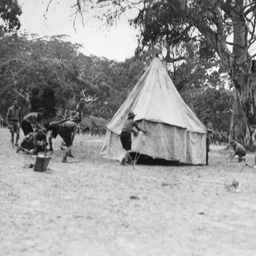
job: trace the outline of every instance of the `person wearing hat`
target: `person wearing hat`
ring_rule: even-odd
[[[230,160],[228,161],[232,162],[231,161],[234,157],[238,157],[238,162],[245,161],[245,160],[244,156],[246,155],[246,151],[244,147],[239,143],[233,140],[230,143],[230,144],[233,149],[233,153],[229,156]]]
[[[64,155],[62,162],[66,163],[67,161],[67,157],[74,157],[71,151],[71,148],[73,144],[74,139],[78,129],[78,124],[81,120],[81,119],[78,114],[73,116],[73,117],[68,120],[64,120],[64,122],[60,121],[61,122],[53,122],[45,124],[44,127],[48,130],[46,131],[50,131],[49,141],[50,151],[53,151],[52,144],[52,138],[56,138],[59,134],[65,143],[66,147]]]
[[[128,117],[124,122],[121,133],[120,138],[122,145],[123,149],[126,150],[125,156],[124,157],[121,161],[121,165],[125,165],[131,161],[130,151],[132,147],[132,142],[131,135],[133,132],[136,137],[137,133],[133,128],[135,127],[138,131],[141,131],[145,133],[146,131],[140,128],[137,123],[134,119],[135,115],[134,112],[130,111],[128,114]]]
[[[34,131],[32,125],[33,124],[37,127],[35,128],[41,129],[42,125],[42,121],[45,114],[45,110],[43,108],[39,108],[37,112],[33,112],[28,114],[25,116],[24,117],[21,123],[21,127],[25,136],[30,133]]]

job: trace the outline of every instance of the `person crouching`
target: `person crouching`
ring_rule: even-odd
[[[245,161],[246,150],[245,149],[241,144],[233,140],[233,141],[230,142],[230,146],[231,145],[233,149],[233,153],[230,156],[230,161],[235,157],[239,158],[238,159],[238,162]]]
[[[36,155],[40,152],[45,152],[46,150],[47,143],[46,140],[46,133],[47,133],[45,129],[40,129],[42,130],[35,131],[28,134],[25,137],[18,148],[16,152],[18,153],[21,151],[22,151],[28,154],[32,154]]]

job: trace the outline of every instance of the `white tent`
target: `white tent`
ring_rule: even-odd
[[[140,79],[107,126],[107,132],[105,141],[101,151],[101,156],[110,159],[115,159],[120,161],[124,155],[120,139],[123,122],[127,119],[128,112],[132,111],[136,114],[135,119],[140,126],[148,132],[144,134],[141,131],[138,136],[133,138],[132,147],[132,152],[136,152],[136,160],[141,155],[145,155],[155,159],[162,159],[170,161],[177,161],[181,163],[192,164],[206,164],[206,143],[207,129],[185,103],[179,94],[165,68],[159,59],[155,58]]]

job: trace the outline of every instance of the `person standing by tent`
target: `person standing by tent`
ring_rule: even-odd
[[[45,114],[45,110],[43,108],[39,108],[38,111],[39,112],[33,112],[26,115],[23,119],[21,125],[23,132],[25,136],[31,132],[33,132],[34,131],[32,125],[33,124],[37,127],[35,128],[41,129],[42,125],[42,120]]]
[[[121,142],[124,150],[126,150],[125,156],[124,157],[121,161],[121,165],[125,165],[131,161],[130,151],[132,147],[132,142],[131,135],[133,132],[136,137],[137,133],[133,128],[135,127],[138,131],[141,131],[145,133],[146,131],[140,128],[137,123],[134,119],[135,115],[134,112],[130,111],[128,114],[128,118],[125,121],[123,125],[122,130],[120,137]]]
[[[8,108],[6,119],[8,127],[11,133],[11,142],[14,147],[14,135],[16,132],[16,139],[15,146],[18,146],[18,142],[20,135],[20,129],[21,113],[20,108],[18,105],[18,100],[16,99],[13,100],[13,104],[12,106]]]

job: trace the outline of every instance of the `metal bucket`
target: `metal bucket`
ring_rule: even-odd
[[[51,158],[52,157],[42,154],[38,154],[36,160],[34,167],[34,171],[41,172],[43,172],[47,170],[47,167]]]

